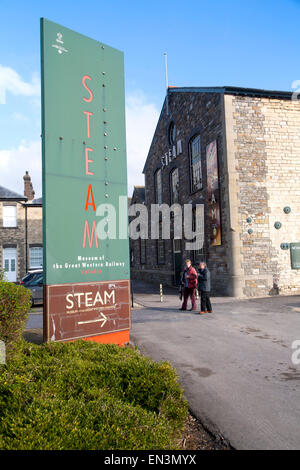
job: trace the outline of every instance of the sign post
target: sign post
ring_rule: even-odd
[[[130,315],[129,248],[128,234],[124,78],[123,53],[117,50],[47,20],[41,18],[42,111],[43,209],[44,266],[44,341],[66,341],[80,338],[103,342],[123,344],[129,341]]]

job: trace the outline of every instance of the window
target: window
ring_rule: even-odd
[[[146,264],[146,240],[144,239],[140,239],[140,263],[142,264]]]
[[[41,247],[31,247],[30,250],[30,268],[35,268],[42,267],[43,265],[43,248]]]
[[[172,121],[169,127],[168,136],[169,144],[171,145],[175,145],[177,132],[176,126],[177,125],[173,122]]]
[[[174,239],[173,242],[173,252],[176,253],[181,253],[181,239]]]
[[[190,149],[191,171],[191,191],[194,192],[202,189],[202,179],[201,156],[201,150],[200,135],[195,136],[190,143]]]
[[[156,203],[160,205],[161,203],[162,205],[162,174],[161,169],[158,169],[155,174],[155,183],[156,199]]]
[[[196,234],[196,246],[194,252],[194,258],[195,262],[200,262],[202,257],[203,259],[204,251],[204,208],[203,204],[201,208],[199,207],[197,212],[196,213],[196,209],[197,208],[193,209],[193,230]]]
[[[164,264],[165,262],[165,249],[164,240],[160,237],[162,237],[162,223],[160,223],[159,226],[159,238],[157,241],[157,252],[158,264]]]
[[[17,208],[14,204],[14,206],[8,206],[4,205],[3,208],[3,227],[17,227]]]
[[[178,168],[176,168],[171,171],[170,176],[171,196],[171,204],[180,202],[179,201],[179,173]]]

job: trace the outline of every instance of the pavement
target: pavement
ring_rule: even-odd
[[[201,316],[195,312],[182,312],[178,310],[180,303],[174,291],[168,289],[160,303],[158,286],[149,288],[141,282],[134,285],[135,301],[144,307],[132,312],[132,330],[131,339],[143,352],[156,360],[167,360],[173,364],[177,370],[192,412],[211,432],[223,435],[235,449],[300,449],[300,365],[294,365],[292,361],[292,342],[300,338],[300,296],[280,297],[272,297],[260,299],[240,300],[229,298],[212,298],[214,313]]]
[[[159,285],[146,284],[141,282],[134,282],[134,302],[139,308],[133,309],[131,340],[145,354],[157,360],[167,360],[176,368],[192,412],[211,433],[225,437],[235,449],[300,449],[300,365],[293,364],[292,359],[293,350],[291,346],[295,340],[300,340],[300,296],[277,296],[259,299],[242,300],[226,297],[212,297],[213,313],[200,316],[197,312],[179,311],[180,302],[175,289],[164,289],[163,302],[160,302]],[[38,342],[41,337],[42,319],[41,310],[37,309],[29,316],[27,338]]]

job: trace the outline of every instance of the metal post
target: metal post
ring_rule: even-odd
[[[169,111],[168,94],[168,75],[167,58],[167,53],[164,53],[165,63],[165,73],[166,91],[166,108],[167,116],[169,115]]]
[[[163,287],[161,283],[160,286],[160,302],[163,302]]]
[[[134,303],[133,290],[133,285],[131,280],[130,282],[131,296],[132,309],[134,307]]]

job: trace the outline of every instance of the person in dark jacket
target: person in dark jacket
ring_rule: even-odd
[[[179,310],[187,310],[187,305],[188,299],[190,296],[192,305],[191,310],[196,310],[197,308],[196,304],[195,291],[197,287],[197,271],[192,267],[191,260],[187,259],[186,262],[186,267],[183,273],[181,278],[181,282],[183,289],[183,296],[184,298],[182,306]]]
[[[210,298],[211,284],[211,280],[210,271],[209,271],[205,262],[200,262],[199,266],[198,283],[198,288],[201,298],[201,309],[200,314],[210,313],[212,312],[212,308]]]

